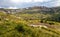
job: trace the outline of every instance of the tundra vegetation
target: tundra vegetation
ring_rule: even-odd
[[[16,12],[16,13],[13,12],[14,14],[8,14],[8,13],[0,12],[0,37],[60,37],[60,13],[58,12],[58,14],[55,13],[53,13],[53,11],[51,13],[49,12],[48,13],[45,13],[45,12],[40,12],[40,11],[33,11],[33,10],[30,11],[30,10],[26,10],[21,12]],[[34,27],[34,26],[38,26],[38,27]],[[41,26],[43,26],[41,27]],[[31,25],[32,25],[32,26]],[[38,25],[39,25],[39,26]]]

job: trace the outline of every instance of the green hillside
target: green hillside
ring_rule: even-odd
[[[22,9],[22,12],[20,9],[14,9],[16,10],[12,9],[1,9],[0,14],[0,37],[60,37],[60,7],[53,8],[41,7],[31,7],[28,9],[24,9],[26,8]],[[20,12],[18,11],[20,10]]]
[[[60,37],[60,30],[59,29],[60,29],[60,24],[59,21],[53,21],[53,19],[51,21],[49,18],[53,17],[52,15],[49,14],[39,14],[39,13],[28,14],[28,13],[16,13],[16,14],[7,14],[8,13],[0,12],[0,37]],[[32,25],[35,24],[35,25],[38,25],[39,23],[42,23],[43,24],[42,27],[39,27],[39,26],[38,27],[30,26],[32,24]],[[59,17],[59,15],[56,14],[56,15],[54,14],[54,19],[55,17]],[[45,28],[45,24],[47,24]],[[48,18],[48,17],[50,17]]]

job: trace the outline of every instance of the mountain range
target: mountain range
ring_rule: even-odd
[[[12,13],[10,12],[22,12],[28,10],[29,12],[29,9],[32,13],[34,11],[37,12],[35,11],[44,13],[46,12],[51,13],[57,12],[60,12],[60,7],[53,7],[49,8],[51,7],[39,6],[35,6],[31,7],[24,8],[16,9],[10,9],[0,8],[0,11],[8,12]]]

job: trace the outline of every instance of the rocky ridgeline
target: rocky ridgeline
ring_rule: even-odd
[[[38,11],[44,13],[48,12],[46,13],[50,12],[48,13],[60,12],[60,7],[51,7],[51,8],[43,6],[33,6],[35,7],[30,7],[17,9],[10,9],[0,8],[0,11],[3,11],[9,13],[15,13],[13,12],[17,13],[15,12],[21,12],[27,10]]]

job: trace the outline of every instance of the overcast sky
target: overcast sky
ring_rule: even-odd
[[[60,6],[60,0],[0,0],[0,9],[1,7],[6,8],[20,8],[33,6],[42,6],[53,7]]]

